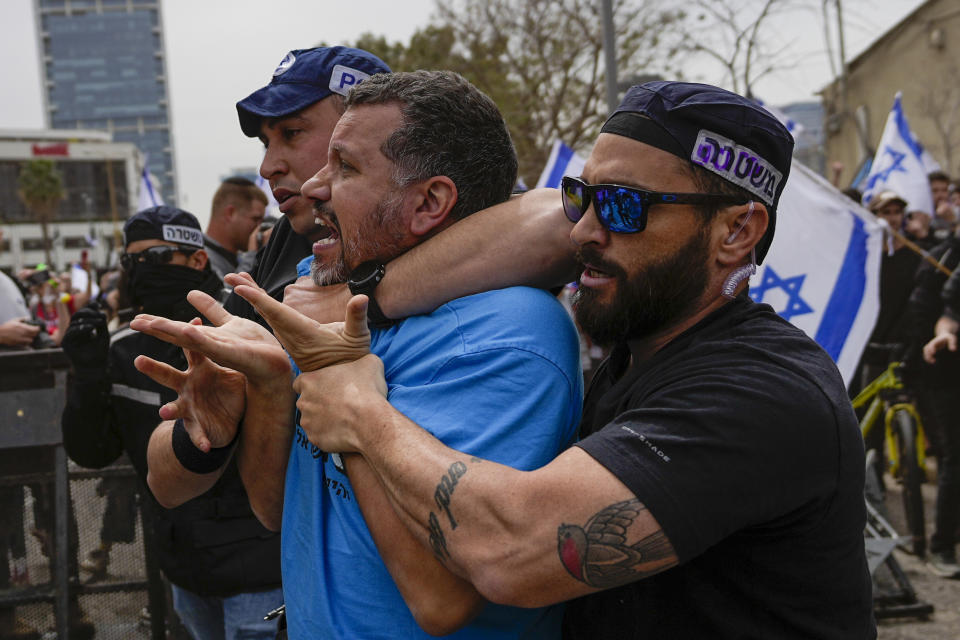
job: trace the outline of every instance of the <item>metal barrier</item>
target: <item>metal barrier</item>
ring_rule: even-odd
[[[155,562],[138,507],[140,481],[128,463],[97,470],[84,470],[68,462],[62,445],[60,422],[65,400],[69,363],[60,349],[0,353],[0,557],[0,637],[29,638],[35,637],[80,638],[164,638],[166,625],[165,586]],[[91,575],[82,574],[79,556],[97,547],[108,526],[105,516],[109,499],[121,493],[121,519],[130,532],[114,549],[110,564]],[[150,614],[148,624],[141,614],[145,604]]]

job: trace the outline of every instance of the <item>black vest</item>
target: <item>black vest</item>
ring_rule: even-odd
[[[263,527],[253,514],[235,462],[231,460],[218,482],[207,492],[174,509],[163,509],[146,487],[147,465],[147,448],[151,434],[159,423],[158,408],[176,397],[174,392],[156,383],[135,369],[133,361],[138,354],[143,354],[181,369],[187,368],[181,348],[130,330],[120,330],[111,339],[108,370],[99,375],[88,370],[71,381],[62,421],[65,448],[70,458],[83,466],[98,468],[113,463],[123,452],[128,455],[142,483],[144,523],[152,531],[159,566],[171,582],[200,596],[229,596],[239,593],[271,589],[280,587],[280,535]]]

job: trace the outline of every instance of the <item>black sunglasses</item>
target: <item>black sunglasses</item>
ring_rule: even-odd
[[[186,255],[192,255],[197,249],[186,249],[178,247],[168,246],[154,246],[137,253],[125,253],[120,255],[120,264],[123,270],[129,271],[137,263],[143,263],[155,265],[161,265],[170,263],[174,253],[182,253]]]
[[[748,201],[742,197],[719,194],[685,193],[666,193],[649,191],[633,187],[611,184],[601,184],[591,185],[579,178],[567,176],[562,178],[561,189],[563,207],[566,215],[572,222],[578,223],[593,201],[597,218],[604,227],[612,232],[621,233],[635,233],[645,230],[649,206],[663,204],[744,204]]]

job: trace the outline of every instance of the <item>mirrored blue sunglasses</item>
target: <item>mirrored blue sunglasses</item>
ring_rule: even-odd
[[[562,179],[561,188],[563,206],[566,216],[573,222],[578,222],[589,207],[592,200],[597,218],[604,227],[612,232],[621,233],[635,233],[645,230],[649,208],[654,205],[667,204],[745,204],[747,199],[737,196],[718,194],[686,193],[671,193],[657,192],[615,184],[599,184],[591,185],[579,178],[567,176]]]

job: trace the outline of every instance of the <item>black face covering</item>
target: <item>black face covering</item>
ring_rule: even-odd
[[[218,277],[209,269],[201,271],[186,266],[176,265],[157,265],[137,262],[128,274],[128,290],[131,301],[135,307],[143,307],[141,312],[183,321],[199,314],[185,298],[189,290],[198,289],[215,297],[222,285]]]

